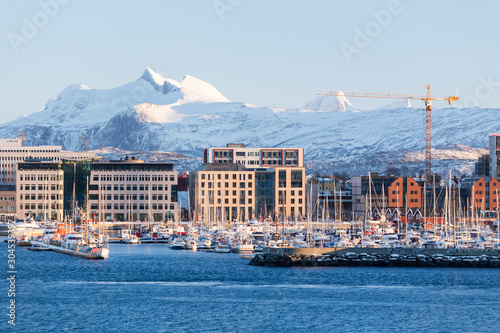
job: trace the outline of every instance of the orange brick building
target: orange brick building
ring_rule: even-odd
[[[470,191],[470,199],[476,209],[485,210],[498,210],[499,204],[498,200],[500,199],[500,178],[482,177],[474,183]]]
[[[389,201],[388,203],[390,208],[416,208],[420,209],[422,205],[422,192],[421,188],[418,184],[413,178],[409,177],[399,177],[389,186],[388,193],[388,197]]]

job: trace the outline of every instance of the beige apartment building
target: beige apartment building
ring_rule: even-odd
[[[90,213],[101,220],[128,221],[155,221],[178,220],[177,194],[177,171],[173,170],[173,163],[148,163],[128,157],[123,160],[93,163],[90,178],[89,195]]]
[[[208,223],[215,223],[219,221],[243,221],[255,218],[255,171],[246,169],[242,165],[234,164],[207,164],[203,171],[192,172],[190,175],[190,195],[191,209],[193,212],[193,220]]]
[[[16,183],[16,198],[17,210],[16,215],[18,218],[31,217],[37,219],[52,219],[63,220],[64,178],[63,163],[29,162],[17,162]]]
[[[14,185],[0,185],[0,221],[3,222],[10,220],[8,219],[13,219],[16,214],[16,189]]]
[[[292,220],[299,219],[299,215],[303,217],[305,210],[305,169],[301,167],[292,167],[247,169],[243,165],[234,163],[215,163],[206,164],[204,170],[191,173],[190,178],[190,202],[194,220],[210,224],[219,222],[236,221],[244,222],[253,219],[272,218],[282,219],[284,209],[286,220]]]
[[[275,190],[275,207],[277,207],[276,211],[281,215],[284,209],[286,220],[297,219],[304,216],[305,212],[305,168],[301,167],[277,167],[279,168],[274,168],[275,176],[277,180]]]

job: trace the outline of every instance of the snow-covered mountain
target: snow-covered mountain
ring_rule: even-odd
[[[89,148],[112,147],[124,150],[173,152],[193,158],[202,158],[203,149],[212,146],[223,146],[231,142],[242,142],[250,146],[272,146],[305,147],[306,161],[311,169],[320,169],[327,173],[342,172],[360,174],[369,171],[383,171],[388,166],[401,165],[409,168],[414,174],[424,169],[423,152],[425,145],[425,117],[422,107],[414,108],[406,101],[393,103],[384,108],[371,111],[359,110],[343,96],[318,96],[297,109],[256,107],[248,103],[230,101],[210,84],[190,76],[185,76],[181,82],[165,78],[148,68],[138,80],[113,89],[94,89],[81,85],[70,85],[54,99],[49,100],[41,111],[0,125],[0,137],[16,137],[20,131],[25,133],[27,145],[61,145],[68,150],[83,150],[82,136],[88,139]],[[475,107],[471,108],[446,108],[433,110],[433,128],[434,166],[442,172],[450,168],[463,172],[470,171],[471,162],[484,152],[489,132],[499,132],[497,117],[499,109]]]
[[[318,96],[313,99],[309,101],[302,107],[299,109],[303,112],[343,112],[357,110],[347,99],[344,95],[340,90],[338,96],[332,96],[324,95]]]

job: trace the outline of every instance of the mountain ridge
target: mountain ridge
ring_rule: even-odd
[[[110,147],[130,151],[167,151],[195,158],[203,156],[203,149],[212,146],[223,146],[231,142],[243,142],[250,146],[273,147],[284,146],[305,148],[306,160],[312,168],[321,164],[321,169],[353,170],[352,164],[367,165],[366,169],[356,169],[360,172],[380,171],[393,163],[408,163],[400,158],[402,152],[423,153],[425,145],[425,116],[421,108],[410,107],[409,101],[400,101],[372,111],[358,109],[343,96],[317,96],[295,110],[269,107],[256,107],[247,102],[234,102],[229,100],[212,85],[199,79],[186,75],[181,82],[166,78],[147,68],[137,80],[109,89],[95,89],[82,85],[71,85],[62,90],[55,99],[49,99],[43,109],[30,115],[0,125],[0,137],[14,137],[23,131],[28,145],[61,145],[68,150],[83,150],[82,136],[88,139],[89,148]],[[472,160],[485,152],[488,134],[499,130],[495,123],[496,115],[500,109],[476,107],[472,108],[446,108],[433,110],[433,148],[449,152],[442,156],[454,156],[449,159],[457,170],[466,166],[470,171]],[[466,155],[455,145],[471,148]],[[374,163],[364,163],[363,156],[372,159]],[[423,161],[420,166],[412,167],[416,173],[423,167]],[[385,157],[379,160],[377,154]]]

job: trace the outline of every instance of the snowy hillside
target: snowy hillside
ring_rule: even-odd
[[[0,125],[0,137],[16,137],[20,131],[26,133],[26,145],[56,144],[70,150],[83,150],[82,136],[88,139],[89,148],[112,147],[123,150],[172,152],[199,159],[203,156],[203,149],[212,146],[224,146],[230,142],[242,142],[250,146],[285,146],[306,148],[306,162],[312,169],[355,174],[384,170],[389,165],[406,165],[413,174],[423,169],[423,152],[425,145],[425,116],[421,106],[411,107],[408,101],[399,101],[379,110],[360,112],[343,96],[317,96],[300,108],[284,109],[254,106],[248,103],[230,101],[210,84],[187,75],[181,82],[165,78],[148,68],[138,80],[113,89],[94,89],[81,85],[72,85],[63,90],[54,100],[49,100],[44,109],[31,115]],[[445,172],[448,168],[470,170],[471,162],[485,151],[489,133],[500,131],[496,119],[499,109],[479,108],[449,108],[433,110],[433,143],[436,171]]]

